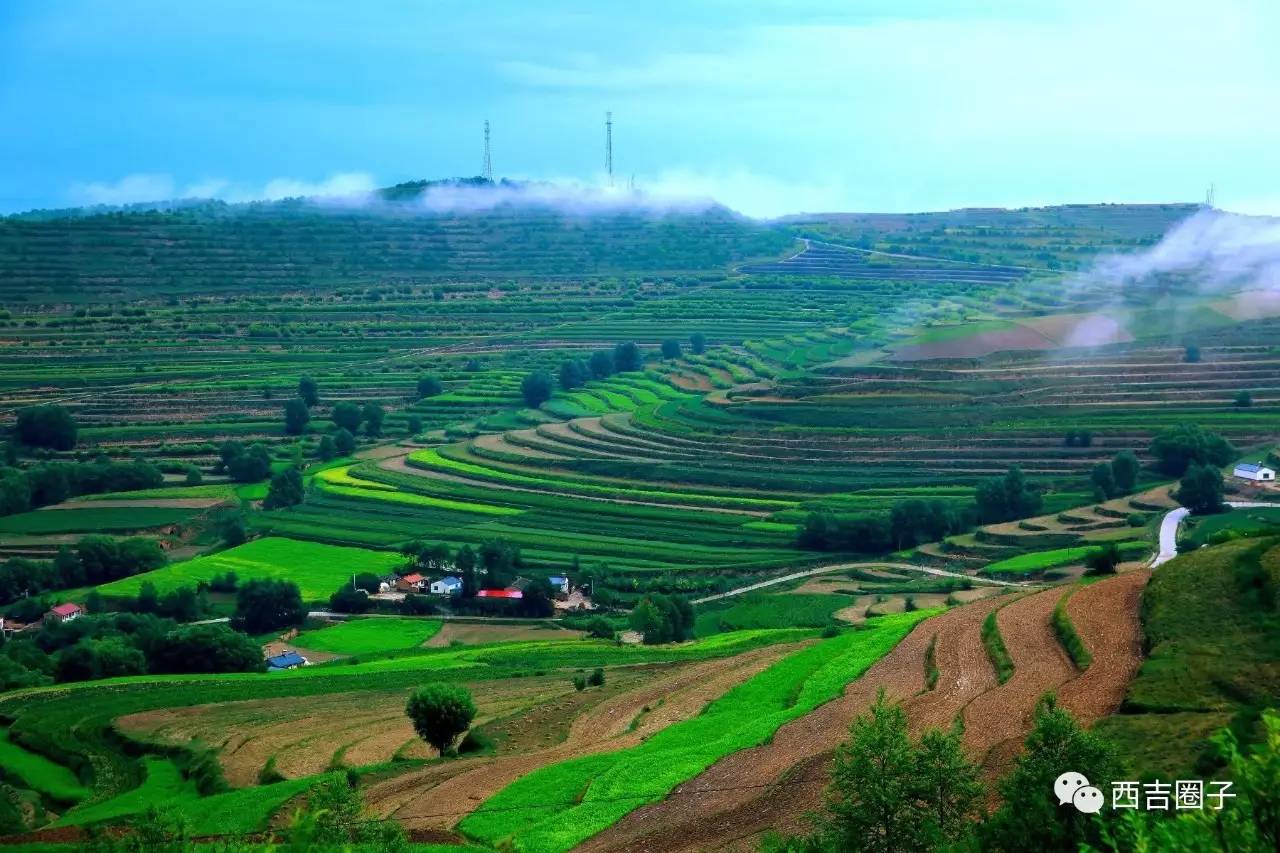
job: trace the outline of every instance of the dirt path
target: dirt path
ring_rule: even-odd
[[[1084,673],[1063,685],[1058,692],[1058,700],[1083,723],[1091,723],[1116,711],[1122,702],[1126,689],[1142,663],[1142,631],[1140,617],[1140,603],[1143,590],[1151,575],[1150,570],[1137,570],[1080,588],[1068,598],[1067,611],[1073,624],[1093,657],[1092,664]]]
[[[963,740],[969,753],[983,764],[984,772],[989,779],[999,775],[1020,747],[1022,739],[1030,727],[1036,703],[1043,694],[1058,687],[1076,676],[1077,671],[1058,641],[1051,623],[1052,613],[1064,590],[1052,588],[1020,599],[1005,606],[997,613],[996,622],[1014,663],[1014,674],[1006,683],[977,697],[964,711],[965,736]]]
[[[656,731],[700,713],[707,703],[799,647],[795,643],[756,650],[738,656],[698,663],[594,706],[572,722],[566,741],[546,749],[481,761],[443,780],[438,766],[396,778],[371,788],[366,797],[375,815],[397,818],[409,830],[448,829],[506,785],[550,763],[634,745]]]
[[[950,721],[970,699],[996,682],[979,639],[981,622],[998,601],[994,599],[947,612],[921,623],[907,638],[847,688],[843,696],[780,728],[770,743],[729,755],[658,803],[641,808],[576,849],[583,851],[662,851],[757,848],[757,836],[765,831],[795,832],[802,828],[804,813],[820,804],[830,759],[836,747],[847,737],[849,724],[872,705],[881,687],[891,699],[905,700],[915,726]],[[934,691],[925,694],[925,651],[936,635],[935,660],[942,673]]]

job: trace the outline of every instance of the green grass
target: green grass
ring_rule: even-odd
[[[301,648],[347,655],[359,655],[413,648],[420,646],[437,633],[443,624],[440,620],[399,618],[367,617],[348,621],[338,625],[317,630],[303,632],[294,640],[294,644]]]
[[[1184,554],[1157,569],[1143,594],[1142,621],[1149,653],[1127,693],[1120,713],[1100,721],[1099,730],[1119,744],[1122,754],[1137,772],[1162,774],[1166,778],[1206,776],[1218,767],[1204,739],[1214,730],[1229,723],[1247,742],[1256,738],[1258,714],[1263,707],[1274,707],[1280,691],[1280,618],[1276,606],[1276,591],[1280,586],[1280,539],[1239,539]]]
[[[106,500],[153,500],[183,498],[209,498],[230,499],[236,496],[236,486],[229,483],[223,484],[207,484],[196,486],[176,486],[121,492],[112,492],[86,496],[79,499],[87,502]]]
[[[808,594],[788,593],[774,594],[756,593],[699,606],[695,630],[699,636],[707,636],[721,631],[760,628],[805,627],[819,628],[831,624],[836,611],[851,604],[851,599],[845,596],[829,594]]]
[[[309,788],[324,777],[315,776],[268,785],[234,790],[201,798],[190,780],[185,779],[171,760],[149,756],[144,759],[145,779],[142,785],[112,798],[76,807],[65,814],[53,826],[82,826],[112,822],[143,813],[152,806],[159,808],[170,818],[181,818],[192,835],[251,833],[266,828],[268,821],[284,802]]]
[[[233,570],[241,581],[259,578],[281,578],[297,583],[305,601],[325,601],[340,585],[354,574],[364,572],[384,574],[404,564],[404,557],[396,553],[332,545],[268,536],[213,555],[172,564],[153,571],[112,582],[99,588],[104,595],[135,596],[143,582],[151,581],[161,593],[180,586],[187,585]]]
[[[846,686],[890,650],[921,620],[938,611],[923,611],[873,619],[865,629],[852,631],[787,656],[710,704],[700,715],[658,732],[637,747],[555,764],[526,775],[494,796],[461,823],[460,828],[467,836],[494,845],[510,842],[516,850],[541,853],[567,850],[641,806],[664,797],[673,787],[693,777],[723,756],[767,741],[781,725],[838,696]]]
[[[1082,562],[1095,553],[1102,549],[1098,546],[1082,546],[1031,552],[995,562],[982,568],[982,573],[1005,574],[1021,574],[1032,573],[1059,566]],[[1146,542],[1119,542],[1118,546],[1122,554],[1127,558],[1131,559],[1140,552],[1151,549]]]
[[[1067,609],[1067,603],[1070,596],[1069,591],[1058,601],[1052,616],[1052,623],[1056,636],[1076,666],[1082,671],[1088,669],[1092,662],[1092,655],[1074,627]]]
[[[79,532],[140,530],[185,522],[199,511],[191,508],[126,507],[89,507],[84,509],[66,509],[35,511],[0,518],[0,533],[15,535],[31,535]]]
[[[1195,549],[1219,536],[1244,536],[1273,531],[1280,527],[1280,506],[1273,508],[1240,508],[1210,516],[1192,517],[1184,529],[1185,547],[1189,549]]]
[[[1014,670],[1014,664],[1001,635],[996,619],[997,610],[991,612],[982,623],[981,632],[981,639],[988,656],[997,674],[998,683],[1003,684],[1013,676]]]
[[[7,729],[0,729],[0,765],[4,776],[15,777],[26,787],[36,791],[60,803],[75,803],[89,796],[89,792],[69,768],[51,761],[43,756],[29,751],[10,740]]]

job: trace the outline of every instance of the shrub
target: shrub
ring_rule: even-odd
[[[596,687],[603,686],[605,683],[605,674],[603,668],[595,668],[587,679],[588,685]]]
[[[469,729],[459,744],[457,749],[460,754],[482,753],[492,751],[495,742],[480,728]]]
[[[584,690],[587,685],[587,682],[585,677],[579,674],[574,676],[572,680],[573,685],[576,691],[580,692]]]

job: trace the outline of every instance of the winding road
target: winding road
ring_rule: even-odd
[[[1178,556],[1177,543],[1177,536],[1179,527],[1182,522],[1191,512],[1185,507],[1178,507],[1168,512],[1162,520],[1159,537],[1159,548],[1158,552],[1150,564],[1150,568],[1155,568],[1173,559]],[[1229,501],[1225,504],[1233,509],[1244,508],[1273,507],[1280,506],[1276,503],[1240,501]]]

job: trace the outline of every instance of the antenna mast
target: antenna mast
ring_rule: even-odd
[[[1214,208],[1215,204],[1216,189],[1215,184],[1211,183],[1206,193],[1205,206],[1209,208]]]
[[[484,122],[484,146],[483,169],[483,176],[487,181],[492,182],[493,178],[490,150],[490,125],[487,119]]]
[[[605,162],[608,175],[609,186],[613,187],[613,165],[612,142],[612,111],[606,112],[606,153]]]

